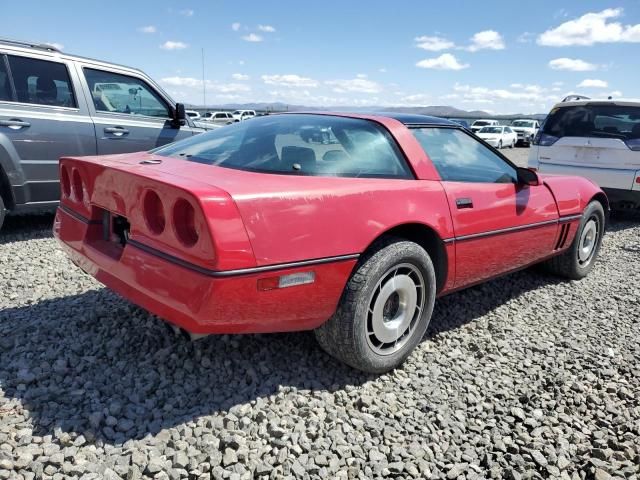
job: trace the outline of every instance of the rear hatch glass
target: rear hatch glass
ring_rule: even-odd
[[[551,111],[544,124],[542,134],[546,136],[545,143],[552,143],[563,137],[580,137],[608,139],[616,139],[622,141],[632,150],[640,150],[640,107],[636,106],[587,104],[583,105],[557,108]]]

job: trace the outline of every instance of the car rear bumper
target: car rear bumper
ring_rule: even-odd
[[[601,188],[606,194],[610,203],[614,209],[622,207],[625,208],[640,208],[640,190],[629,190],[610,188]]]
[[[54,234],[64,250],[75,264],[102,283],[132,302],[189,332],[198,334],[219,333],[252,333],[294,331],[313,329],[325,322],[335,311],[339,298],[358,258],[340,259],[301,266],[277,268],[267,271],[252,271],[214,272],[174,261],[168,256],[138,246],[132,241],[122,247],[111,242],[93,239],[90,228],[101,228],[90,221],[58,207],[54,224]],[[311,270],[316,274],[314,283],[264,291],[258,290],[258,280]]]

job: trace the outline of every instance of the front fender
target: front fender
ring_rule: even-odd
[[[587,205],[594,197],[598,196],[607,199],[606,194],[595,184],[586,178],[573,176],[540,175],[543,182],[549,189],[554,196],[560,216],[579,214],[583,212]],[[608,201],[604,208],[608,210]]]

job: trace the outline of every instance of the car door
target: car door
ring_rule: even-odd
[[[121,72],[87,64],[81,65],[79,74],[83,77],[89,99],[89,106],[95,127],[98,154],[114,154],[149,150],[192,135],[195,131],[188,125],[176,128],[171,119],[171,104],[163,95],[141,76],[137,76],[129,72]]]
[[[14,172],[11,179],[18,204],[27,203],[44,207],[57,202],[60,196],[58,169],[58,161],[61,156],[91,155],[96,153],[95,137],[92,123],[72,69],[72,62],[59,58],[52,60],[49,56],[36,54],[28,56],[13,53],[5,56],[0,53],[0,70],[4,70],[6,77],[11,82],[5,83],[4,95],[0,101],[0,144],[10,145],[14,152]]]
[[[526,265],[549,255],[553,250],[558,230],[558,211],[554,198],[545,185],[528,186],[517,182],[517,168],[503,157],[459,128],[414,128],[414,133],[439,172],[448,201],[455,231],[456,271],[456,288],[466,286]]]

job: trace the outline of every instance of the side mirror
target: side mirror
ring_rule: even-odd
[[[518,181],[521,185],[536,186],[540,185],[540,179],[537,173],[529,168],[519,167],[517,170]]]
[[[178,102],[172,110],[172,123],[175,128],[179,128],[184,125],[185,125],[186,121],[186,117],[185,108],[184,104]]]

